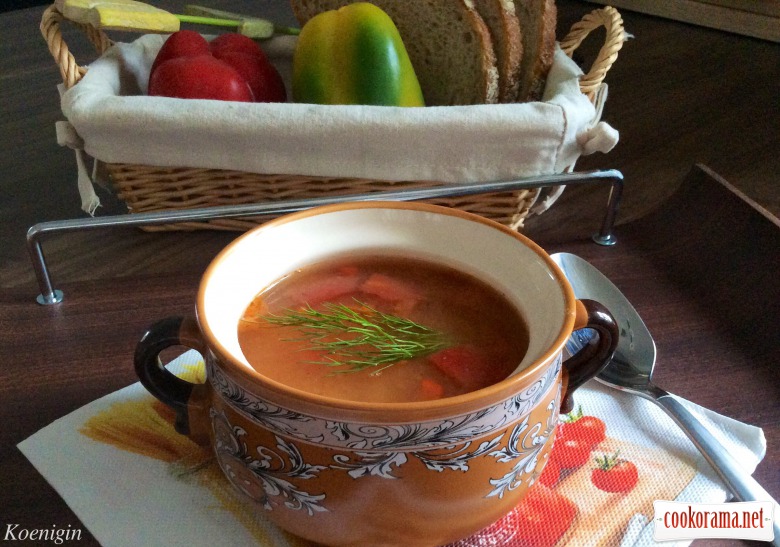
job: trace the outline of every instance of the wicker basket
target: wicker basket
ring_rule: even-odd
[[[114,191],[132,213],[226,205],[234,205],[325,196],[334,196],[435,186],[441,184],[434,181],[392,181],[368,179],[259,174],[239,171],[183,167],[163,167],[109,162],[106,166]],[[580,89],[592,101],[615,60],[624,40],[623,22],[619,13],[611,6],[592,11],[573,26],[568,34],[559,44],[569,58],[590,32],[600,27],[605,27],[605,41],[590,69],[580,80]],[[464,210],[493,219],[517,229],[521,227],[540,192],[539,188],[513,192],[493,193],[467,197],[436,199],[429,202]],[[77,84],[88,69],[77,64],[62,36],[60,25],[64,18],[53,4],[43,14],[40,29],[59,68],[65,87],[69,88]],[[193,222],[143,228],[147,230],[192,230],[197,229],[246,230],[265,220],[261,218],[217,219],[204,222]],[[73,23],[82,30],[100,55],[113,43],[104,32],[91,26]]]

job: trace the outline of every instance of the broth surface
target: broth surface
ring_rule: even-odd
[[[375,254],[340,256],[297,270],[257,295],[247,308],[238,326],[238,340],[245,357],[258,372],[281,383],[312,393],[348,400],[378,402],[410,402],[450,397],[485,387],[506,378],[520,363],[528,347],[528,331],[521,314],[503,295],[483,281],[448,266],[414,258]],[[337,306],[344,306],[377,321],[375,311],[411,321],[440,335],[427,338],[438,341],[420,356],[399,361],[382,369],[382,365],[346,373],[350,366],[328,366],[325,362],[344,362],[347,358],[312,347],[313,343],[299,325],[272,324],[273,318],[289,318],[291,312],[312,311],[332,315]],[[355,339],[359,334],[344,331],[324,336],[324,344]],[[374,353],[376,348],[364,344],[352,349]]]

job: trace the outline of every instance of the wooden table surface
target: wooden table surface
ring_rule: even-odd
[[[568,250],[588,258],[619,284],[649,325],[659,347],[657,383],[711,409],[763,428],[769,448],[755,475],[776,498],[780,498],[780,386],[777,320],[778,284],[766,271],[776,271],[780,254],[772,223],[720,182],[724,178],[771,215],[780,216],[780,123],[780,49],[779,45],[624,11],[625,27],[634,37],[626,43],[607,79],[611,90],[604,117],[621,132],[621,143],[609,154],[582,158],[577,169],[617,168],[627,177],[614,248],[598,247],[587,238],[599,225],[608,193],[605,186],[569,188],[549,212],[528,221],[526,233],[551,251]],[[0,174],[0,432],[0,524],[17,523],[26,528],[82,527],[78,519],[17,450],[16,444],[47,424],[97,398],[135,381],[131,363],[134,345],[144,328],[162,316],[191,313],[198,279],[210,259],[237,234],[224,232],[150,233],[127,229],[72,233],[47,239],[44,248],[56,286],[66,291],[63,304],[43,307],[34,302],[38,289],[24,242],[28,227],[46,220],[84,218],[79,208],[74,154],[56,143],[54,122],[62,118],[56,88],[60,76],[37,28],[43,7],[0,13],[0,102],[3,146]],[[221,0],[208,3],[228,10],[271,13],[281,22],[295,23],[284,0]],[[572,0],[559,0],[559,36],[596,5]],[[586,62],[599,44],[597,38],[578,49]],[[121,205],[103,192],[106,212],[121,212]],[[163,0],[156,4],[173,9],[184,4]],[[87,45],[76,58],[91,61]],[[746,543],[719,541],[719,545]]]

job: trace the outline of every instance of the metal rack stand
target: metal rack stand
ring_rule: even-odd
[[[617,242],[612,231],[623,189],[623,174],[616,170],[601,170],[587,172],[531,177],[516,180],[466,184],[450,184],[426,188],[330,197],[314,198],[242,205],[223,206],[144,213],[44,222],[33,225],[27,232],[27,245],[41,293],[35,298],[39,304],[48,305],[60,303],[64,299],[63,292],[53,287],[40,240],[49,235],[77,231],[118,227],[159,225],[187,221],[202,221],[219,218],[235,218],[262,215],[282,215],[319,206],[351,201],[410,201],[511,191],[541,187],[576,185],[599,182],[611,182],[611,188],[604,217],[599,231],[592,237],[595,243],[609,247]]]

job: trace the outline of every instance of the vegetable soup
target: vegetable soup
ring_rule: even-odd
[[[292,387],[316,394],[348,400],[378,402],[413,402],[450,397],[480,389],[506,378],[520,363],[528,347],[528,331],[520,312],[498,291],[481,280],[451,267],[421,259],[379,254],[359,254],[334,258],[296,270],[256,296],[244,313],[238,328],[239,343],[248,362],[261,374]]]

